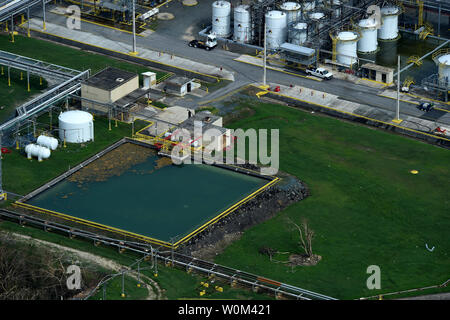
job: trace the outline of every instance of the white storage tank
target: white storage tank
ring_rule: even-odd
[[[248,5],[239,5],[234,10],[234,33],[233,40],[242,43],[249,43],[252,39],[251,19]]]
[[[349,66],[357,62],[357,43],[359,36],[358,32],[350,31],[342,31],[337,34],[337,43],[336,47],[337,57],[337,62]]]
[[[38,145],[46,147],[53,151],[57,149],[58,145],[58,140],[52,137],[47,136],[43,135],[40,135],[37,139],[37,143]]]
[[[76,110],[68,111],[60,114],[58,118],[59,122],[59,133],[60,139],[70,143],[80,143],[89,141],[94,139],[94,131],[93,118],[91,114],[87,112]]]
[[[287,38],[287,19],[285,13],[277,10],[267,12],[265,15],[266,29],[266,43],[268,49],[276,49],[282,44],[286,42]]]
[[[285,2],[279,6],[280,10],[286,14],[287,24],[289,25],[299,20],[301,16],[301,7],[299,3],[293,2],[287,1],[289,2]]]
[[[357,47],[359,52],[364,53],[368,53],[376,51],[378,46],[377,35],[377,24],[375,19],[362,19],[358,24],[359,30],[361,37],[358,42]]]
[[[28,144],[25,148],[25,153],[27,154],[27,158],[30,159],[33,157],[37,157],[39,162],[43,160],[43,159],[47,159],[50,157],[51,153],[50,149],[45,147],[34,144]]]
[[[220,1],[222,0],[213,2],[212,7],[212,33],[220,37],[228,37],[231,33],[230,21],[231,11],[231,6],[230,2],[226,1]]]
[[[307,30],[308,26],[307,23],[301,22],[299,22],[295,24],[289,29],[289,37],[290,43],[297,45],[302,46],[303,44],[307,39]]]
[[[381,26],[378,30],[378,38],[382,40],[392,40],[398,38],[399,34],[398,27],[398,15],[401,13],[399,8],[396,6],[385,6],[380,9],[381,15]]]
[[[450,82],[450,53],[444,54],[437,58],[438,65],[439,71],[439,79]]]
[[[313,12],[309,13],[309,18],[313,21],[315,22],[316,26],[319,30],[324,26],[325,14],[321,12]]]

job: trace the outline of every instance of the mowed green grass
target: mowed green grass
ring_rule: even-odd
[[[233,128],[271,128],[280,130],[280,170],[293,174],[305,182],[310,188],[311,196],[289,207],[270,220],[253,227],[215,259],[215,262],[339,298],[350,299],[413,288],[439,284],[450,278],[450,243],[449,172],[450,154],[448,150],[390,133],[274,104],[248,104],[242,104],[252,109],[255,113],[226,125]],[[288,216],[299,224],[302,218],[307,218],[316,235],[313,244],[313,251],[323,257],[318,266],[289,268],[283,263],[270,262],[268,257],[258,253],[258,247],[267,246],[283,252],[302,253],[298,245],[298,233],[285,221]],[[381,290],[367,290],[367,267],[371,265],[378,265],[381,269]],[[278,254],[274,260],[286,261],[289,254]],[[420,173],[415,176],[409,172],[414,169]],[[435,247],[433,252],[427,251],[426,246]]]
[[[152,71],[151,69],[138,64],[134,64],[102,55],[93,53],[43,40],[21,36],[16,36],[14,43],[10,42],[8,35],[0,35],[0,50],[9,52],[54,64],[82,71],[90,69],[93,74],[109,66],[125,70],[139,74],[143,72]],[[158,79],[166,73],[159,71],[155,71]]]

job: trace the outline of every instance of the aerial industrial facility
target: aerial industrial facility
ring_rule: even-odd
[[[194,295],[215,297],[224,290],[212,277],[225,281],[231,290],[241,287],[255,294],[263,293],[275,298],[334,300],[342,292],[335,288],[318,294],[331,279],[305,281],[316,264],[334,263],[341,258],[327,260],[330,246],[338,245],[340,254],[349,251],[343,235],[329,235],[337,229],[348,230],[354,238],[374,230],[416,230],[420,241],[430,241],[414,223],[423,227],[427,209],[441,215],[449,208],[440,190],[431,201],[420,199],[411,186],[431,184],[448,176],[447,163],[443,163],[450,144],[450,2],[435,0],[107,0],[0,0],[0,92],[5,98],[0,102],[0,198],[5,205],[0,211],[0,218],[79,238],[143,256],[142,263],[150,261],[154,282],[158,274],[158,263],[207,276]],[[387,293],[352,284],[350,291],[337,298],[377,298]],[[340,209],[359,214],[352,222],[365,220],[366,210],[371,221],[349,226],[346,217],[332,223],[329,215]],[[312,253],[311,244],[314,235],[301,215],[308,216],[318,234],[320,254]],[[236,268],[219,264],[234,255],[219,256],[225,249],[238,254]],[[370,243],[382,247],[388,244],[368,235],[369,245],[361,240],[357,247],[370,253]],[[401,294],[411,283],[391,282],[388,295]],[[430,236],[445,252],[449,239],[437,238],[445,222]],[[257,261],[275,270],[282,280],[272,280],[274,273],[263,274]],[[389,215],[410,209],[411,219]],[[304,253],[283,256],[299,244]],[[386,200],[388,193],[401,195],[400,201]],[[83,298],[89,299],[99,292],[100,284]],[[348,202],[363,200],[360,191],[369,197],[353,207]],[[316,199],[330,201],[321,203],[319,209],[313,209]],[[340,264],[325,270],[347,270]],[[386,187],[385,176],[395,185]],[[376,208],[375,218],[370,216],[370,208]],[[426,254],[434,251],[425,242]],[[398,145],[403,154],[393,155]]]

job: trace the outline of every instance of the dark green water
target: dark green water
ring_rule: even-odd
[[[171,165],[155,170],[157,156],[148,158],[144,163],[133,166],[122,175],[110,177],[107,181],[97,181],[84,183],[81,189],[75,182],[64,180],[48,190],[29,200],[29,204],[146,236],[169,242],[172,237],[185,235],[262,186],[269,181],[266,180],[203,164],[195,164],[179,166]]]

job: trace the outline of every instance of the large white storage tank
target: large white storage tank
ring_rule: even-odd
[[[220,37],[228,37],[231,33],[230,21],[231,11],[231,6],[230,2],[226,1],[215,1],[212,5],[212,33]]]
[[[299,3],[287,1],[280,5],[280,10],[286,14],[287,24],[289,25],[299,20],[301,16],[301,6]]]
[[[287,19],[285,13],[277,10],[267,12],[265,15],[266,29],[266,43],[268,49],[276,49],[282,44],[286,42],[287,38]]]
[[[325,14],[321,12],[312,12],[310,13],[309,14],[309,18],[313,21],[315,22],[316,26],[319,30],[324,26],[325,16]]]
[[[378,47],[377,34],[377,24],[375,19],[369,19],[362,19],[358,24],[359,30],[361,37],[358,42],[357,47],[358,51],[364,53],[368,53],[376,51]]]
[[[307,30],[308,26],[307,23],[301,22],[299,22],[295,24],[289,29],[289,39],[290,43],[297,45],[302,46],[303,44],[307,39]]]
[[[357,42],[359,38],[359,33],[352,31],[342,31],[337,34],[337,43],[336,47],[337,57],[337,62],[349,66],[357,62]]]
[[[378,30],[378,38],[382,40],[391,40],[395,39],[399,36],[398,25],[398,15],[401,13],[399,7],[395,6],[385,6],[380,9],[381,17],[381,26]]]
[[[59,122],[59,133],[60,139],[70,143],[80,143],[89,141],[94,139],[94,132],[93,117],[90,113],[82,111],[76,110],[68,111],[60,114],[58,118]]]
[[[439,79],[441,79],[443,81],[448,81],[450,84],[450,53],[448,53],[438,57],[437,60],[439,71]]]
[[[251,41],[252,37],[251,23],[251,19],[248,5],[239,5],[234,10],[234,33],[233,40],[242,43],[246,43]]]

